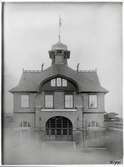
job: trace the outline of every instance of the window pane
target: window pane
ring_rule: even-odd
[[[95,95],[89,95],[89,107],[92,108],[97,108],[97,96]]]
[[[56,86],[56,81],[57,80],[53,79],[51,81],[51,86],[54,87]]]
[[[65,108],[73,108],[73,95],[65,95]]]
[[[45,107],[48,108],[53,108],[53,95],[45,95]]]
[[[57,86],[60,87],[61,85],[61,78],[57,78]]]
[[[29,107],[29,96],[27,95],[21,95],[21,107]]]
[[[67,87],[67,80],[63,79],[62,80],[62,85],[63,87]]]

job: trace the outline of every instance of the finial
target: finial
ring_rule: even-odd
[[[59,43],[61,40],[61,28],[62,24],[61,20],[61,16],[59,16],[59,33],[58,38],[59,36]]]

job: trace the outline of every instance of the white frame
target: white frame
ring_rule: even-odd
[[[62,85],[63,87],[67,87],[67,80],[66,79],[62,79]]]
[[[96,94],[89,94],[88,97],[88,108],[94,109],[98,107],[98,98]],[[92,105],[91,106],[91,104],[92,104]]]
[[[55,87],[56,85],[56,79],[54,78],[55,79],[51,79],[51,87]]]
[[[73,96],[72,94],[65,94],[64,99],[65,97],[65,108],[73,108],[74,103]],[[68,98],[68,99],[67,100],[67,98]]]
[[[21,95],[21,107],[24,108],[28,108],[29,106],[29,95]]]
[[[53,108],[54,104],[53,106],[54,102],[54,98],[52,94],[45,94],[45,108]],[[52,97],[52,98],[51,99],[51,97]]]

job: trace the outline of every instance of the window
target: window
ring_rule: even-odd
[[[28,121],[24,120],[22,120],[20,124],[20,127],[31,127],[30,123]]]
[[[94,121],[90,121],[88,125],[88,127],[98,127],[99,126],[98,122]]]
[[[67,87],[67,80],[63,79],[62,80],[62,85],[63,87]]]
[[[73,95],[65,95],[65,108],[73,108]]]
[[[57,78],[57,86],[60,87],[61,87],[61,78]]]
[[[97,108],[97,96],[95,95],[89,95],[89,108]]]
[[[21,107],[29,107],[29,96],[27,95],[21,95]]]
[[[45,108],[53,108],[53,95],[45,95]]]
[[[56,81],[57,80],[53,79],[51,81],[51,86],[54,87],[56,86]]]
[[[67,87],[67,80],[66,79],[58,78],[54,78],[56,79],[52,79],[51,82],[51,86],[53,87],[57,86],[58,87],[64,86],[62,87]]]

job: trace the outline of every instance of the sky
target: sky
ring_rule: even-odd
[[[102,86],[107,89],[109,93],[105,95],[105,112],[117,112],[122,117],[122,3],[101,3],[103,2],[98,3],[92,3],[24,3],[5,3],[4,14],[4,85],[5,96],[4,102],[5,108],[5,112],[9,113],[13,113],[13,98],[12,94],[8,92],[11,88],[17,85],[21,76],[23,68],[29,70],[41,70],[41,64],[44,63],[44,69],[51,65],[51,61],[49,58],[48,52],[51,48],[58,40],[58,32],[59,14],[62,19],[61,38],[62,42],[67,45],[71,53],[68,63],[71,68],[76,69],[77,63],[81,63],[80,64],[79,70],[92,70],[97,69],[97,73]]]

